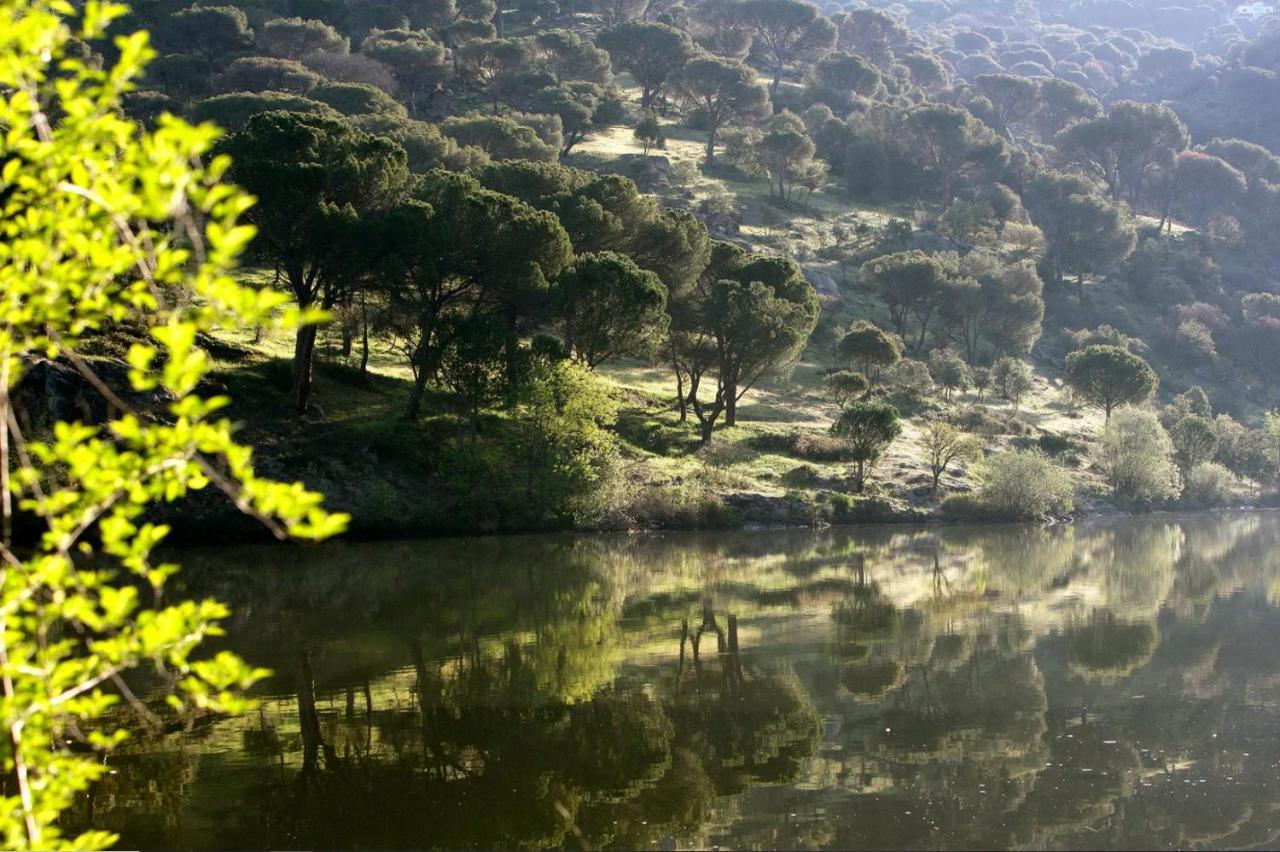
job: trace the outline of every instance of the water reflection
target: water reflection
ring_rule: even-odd
[[[314,550],[240,548],[186,554],[188,592],[216,594],[234,605],[228,643],[254,662],[274,668],[258,712],[159,738],[141,737],[112,760],[116,771],[87,795],[75,817],[121,831],[123,845],[137,847],[520,848],[571,847],[1088,847],[1268,845],[1280,837],[1280,608],[1280,515],[1245,513],[1131,520],[1049,528],[991,527],[590,538],[555,537],[333,546]]]

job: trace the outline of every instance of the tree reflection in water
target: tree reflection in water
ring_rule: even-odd
[[[1273,770],[1280,757],[1280,648],[1266,640],[1280,629],[1280,517],[1258,513],[1136,520],[1059,528],[997,527],[596,538],[551,537],[343,546],[307,551],[244,548],[188,555],[190,593],[216,591],[237,613],[226,643],[275,672],[255,713],[162,737],[138,736],[72,816],[117,829],[131,846],[443,848],[648,847],[947,847],[1267,845],[1280,835],[1280,801]]]

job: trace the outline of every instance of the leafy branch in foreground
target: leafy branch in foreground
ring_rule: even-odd
[[[216,415],[228,400],[196,393],[210,365],[196,338],[223,326],[299,325],[319,316],[285,308],[282,293],[243,287],[229,275],[254,229],[236,222],[253,200],[221,179],[229,164],[224,157],[201,164],[218,131],[164,116],[153,133],[144,132],[120,114],[120,103],[152,55],[145,32],[115,39],[120,58],[107,70],[77,59],[68,42],[98,40],[127,9],[117,3],[13,0],[0,6],[0,124],[5,134],[0,162],[0,727],[0,755],[6,780],[0,800],[0,846],[11,849],[108,846],[115,838],[98,830],[67,839],[59,830],[59,816],[106,768],[96,754],[128,736],[122,722],[101,719],[122,698],[153,719],[120,676],[146,663],[155,666],[173,707],[233,713],[248,706],[239,693],[265,674],[229,652],[198,660],[200,641],[217,633],[227,608],[214,600],[163,602],[161,591],[178,567],[151,559],[168,529],[144,519],[147,507],[214,485],[280,537],[320,539],[341,531],[347,518],[323,511],[320,494],[255,476],[250,449],[235,442],[231,422]],[[106,399],[112,411],[104,424],[57,422],[48,434],[26,436],[12,397],[25,373],[42,358],[72,366]],[[130,399],[140,394],[161,402],[136,411],[98,375],[84,345],[94,335],[122,327],[147,332],[128,351]],[[15,520],[36,525],[31,537],[15,544]],[[90,749],[65,747],[74,739]]]

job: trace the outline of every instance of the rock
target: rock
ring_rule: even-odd
[[[731,214],[708,212],[701,215],[702,220],[713,238],[720,239],[725,239],[736,237],[740,234],[740,223]]]
[[[726,495],[725,503],[742,518],[747,528],[762,528],[788,526],[813,526],[819,521],[810,505],[782,497],[775,497],[754,493],[739,493]]]
[[[670,160],[665,156],[626,154],[618,158],[624,172],[633,178],[641,192],[650,193],[670,186]]]
[[[57,421],[80,421],[87,424],[101,424],[119,413],[72,364],[66,361],[35,358],[24,364],[22,376],[13,393],[16,413],[24,430],[29,432]],[[129,366],[118,359],[99,358],[92,361],[89,366],[102,382],[115,393],[122,402],[136,410],[150,410],[166,401],[166,397],[158,392],[140,394],[133,392],[128,378]]]
[[[814,266],[804,266],[802,268],[805,279],[811,284],[819,295],[833,297],[837,299],[841,298],[841,291],[833,276],[824,270]]]

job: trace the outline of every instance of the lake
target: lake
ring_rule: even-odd
[[[199,721],[166,735],[140,736],[110,758],[111,772],[77,807],[75,819],[120,832],[122,847],[161,848],[973,848],[1268,847],[1280,839],[1280,514],[1244,512],[1093,521],[1061,526],[908,527],[619,536],[553,536],[188,550],[179,555],[186,569],[175,590],[218,596],[234,609],[223,644],[275,673],[255,690],[261,706],[247,717]]]

